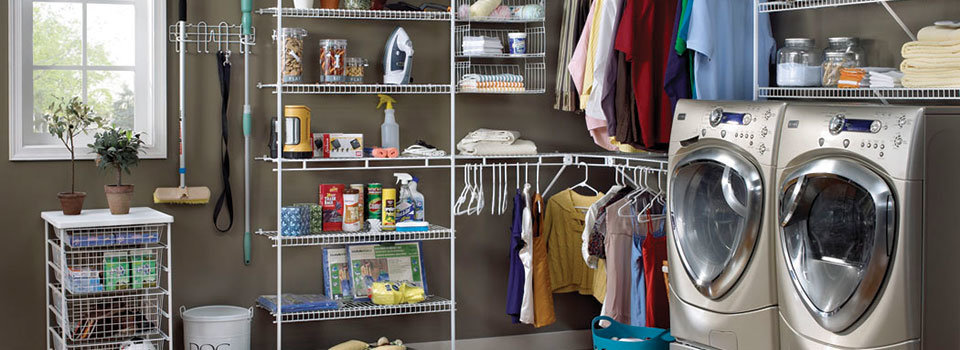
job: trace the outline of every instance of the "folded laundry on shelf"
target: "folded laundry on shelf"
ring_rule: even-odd
[[[505,143],[510,144],[517,140],[520,136],[519,131],[503,130],[498,130],[481,128],[471,132],[462,139],[458,144],[458,149],[462,145],[467,145],[484,141]]]
[[[463,54],[468,56],[483,55],[491,55],[503,53],[503,45],[500,39],[496,37],[482,36],[464,36],[462,40],[462,48]]]
[[[900,67],[901,71],[908,73],[912,72],[927,73],[942,71],[951,71],[960,70],[960,55],[953,56],[946,56],[935,58],[908,58],[903,60]]]
[[[459,82],[460,90],[470,92],[519,92],[525,90],[524,80],[523,76],[514,74],[481,75],[477,74],[465,74]]]
[[[840,69],[840,75],[838,83],[838,88],[858,88],[879,87],[874,85],[873,77],[876,77],[882,85],[893,85],[895,81],[898,85],[901,74],[888,76],[883,74],[894,72],[895,68],[883,67],[865,67],[863,68],[844,68]],[[894,87],[892,86],[883,86],[886,87]]]
[[[946,71],[926,72],[904,72],[901,82],[904,87],[913,88],[960,88],[960,70],[944,70]]]
[[[960,29],[948,26],[939,26],[936,25],[923,28],[917,34],[918,41],[945,41],[960,40]]]
[[[490,156],[501,155],[532,155],[537,154],[537,148],[535,143],[529,140],[519,139],[511,144],[506,144],[502,143],[485,141],[477,143],[465,148],[458,147],[462,155]]]
[[[901,53],[904,58],[932,58],[955,57],[960,55],[960,40],[952,40],[950,41],[938,41],[934,42],[922,41],[914,41],[905,43],[902,48]]]
[[[894,70],[895,71],[881,72],[869,72],[869,87],[874,88],[898,88],[902,87],[901,81],[904,73]]]

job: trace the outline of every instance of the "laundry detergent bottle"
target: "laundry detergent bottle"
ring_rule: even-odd
[[[410,174],[404,173],[394,173],[394,175],[397,179],[397,183],[400,184],[399,194],[396,207],[396,222],[415,221],[415,203],[414,203],[410,185],[414,178]]]
[[[381,127],[381,148],[395,148],[399,150],[399,126],[396,120],[393,105],[397,101],[390,96],[383,94],[378,94],[379,99],[378,109],[385,106],[384,115],[384,121]]]
[[[414,221],[418,221],[421,222],[425,221],[425,204],[424,195],[418,191],[419,178],[413,176],[413,181],[409,183],[409,188],[414,207]]]

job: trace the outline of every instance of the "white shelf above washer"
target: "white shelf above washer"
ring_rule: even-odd
[[[408,21],[449,21],[451,17],[449,12],[429,11],[405,11],[383,10],[361,10],[339,9],[325,9],[315,8],[309,9],[287,8],[282,8],[278,10],[276,7],[257,9],[258,14],[275,16],[279,13],[284,17],[327,19],[366,20],[385,20]]]
[[[373,94],[450,94],[450,85],[442,84],[411,84],[397,85],[375,84],[283,84],[283,94],[318,95],[340,95]],[[277,84],[268,84],[260,83],[257,88],[268,89],[273,89],[275,95],[277,87]]]
[[[856,89],[826,88],[796,88],[774,87],[760,87],[759,92],[759,98],[788,99],[838,100],[960,100],[960,89],[956,88],[860,88]]]
[[[896,0],[781,0],[779,1],[771,1],[759,3],[759,12],[764,13],[812,9],[844,6],[887,2]]]
[[[449,312],[454,310],[454,303],[448,299],[435,296],[430,296],[422,302],[414,304],[388,305],[377,305],[370,302],[345,302],[343,306],[336,310],[327,310],[303,312],[283,313],[281,319],[281,323],[291,323],[333,320],[365,318],[433,313]],[[271,311],[272,316],[276,319],[278,315]]]
[[[437,225],[430,225],[430,230],[410,232],[387,231],[335,232],[325,232],[321,234],[298,236],[278,236],[276,231],[268,231],[260,230],[255,233],[264,236],[273,241],[273,247],[277,247],[279,241],[285,247],[323,246],[328,245],[357,244],[418,241],[441,240],[452,239],[453,231],[448,228]]]

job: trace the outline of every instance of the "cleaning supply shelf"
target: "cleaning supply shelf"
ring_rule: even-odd
[[[595,153],[546,153],[531,155],[506,155],[474,156],[458,155],[454,158],[458,163],[455,167],[462,168],[467,163],[488,166],[501,163],[508,163],[529,164],[533,166],[559,166],[586,163],[593,166],[636,166],[640,165],[661,167],[665,169],[666,163],[666,156],[659,153],[617,153],[597,152]],[[263,156],[255,159],[266,162],[299,165],[299,167],[292,167],[284,166],[284,172],[300,172],[362,170],[395,170],[418,169],[449,169],[451,157],[409,157],[387,158],[328,158],[306,159],[277,159]]]
[[[373,84],[282,84],[283,94],[308,94],[348,95],[351,94],[450,94],[450,85],[442,84],[415,84],[395,85]],[[277,84],[267,84],[259,83],[257,86],[262,89],[273,89],[276,95]]]
[[[329,310],[278,314],[270,312],[275,319],[279,318],[282,323],[291,323],[321,321],[378,317],[448,312],[455,310],[454,302],[445,298],[434,296],[430,296],[422,302],[414,304],[388,305],[377,305],[370,302],[345,302],[342,307],[336,310]]]
[[[887,2],[895,0],[782,0],[780,1],[759,2],[759,12],[763,13],[811,9],[843,6]]]
[[[404,11],[382,10],[360,10],[338,9],[326,9],[314,8],[310,9],[284,8],[278,9],[274,7],[256,10],[257,14],[277,16],[279,12],[283,17],[306,18],[331,19],[362,20],[386,20],[409,21],[449,21],[451,17],[449,12],[427,11]]]
[[[850,100],[960,100],[960,89],[956,88],[859,88],[855,89],[827,88],[792,88],[770,87],[760,87],[759,92],[759,98],[792,99]]]
[[[276,231],[266,231],[262,230],[256,231],[257,235],[263,236],[273,241],[273,247],[277,247],[279,243],[286,247],[323,246],[328,245],[357,244],[396,242],[438,240],[445,240],[453,238],[453,229],[431,224],[429,230],[412,232],[384,231],[339,232],[325,232],[321,234],[298,236],[278,236]]]

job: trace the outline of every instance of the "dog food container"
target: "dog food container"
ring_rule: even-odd
[[[251,322],[253,315],[253,308],[246,308],[224,305],[199,306],[188,310],[181,305],[180,311],[184,332],[183,336],[186,349],[209,349],[213,348],[239,350],[250,350]]]
[[[345,83],[346,54],[347,50],[347,41],[342,39],[324,39],[319,42],[320,52],[320,65],[321,69],[320,80],[321,84],[340,83]]]
[[[345,79],[347,84],[362,84],[364,79],[364,75],[365,69],[368,65],[368,61],[366,59],[357,57],[347,57],[346,62]]]
[[[282,38],[284,49],[284,57],[282,78],[284,82],[291,83],[298,83],[302,81],[303,71],[303,41],[307,34],[307,30],[300,28],[282,28]]]

